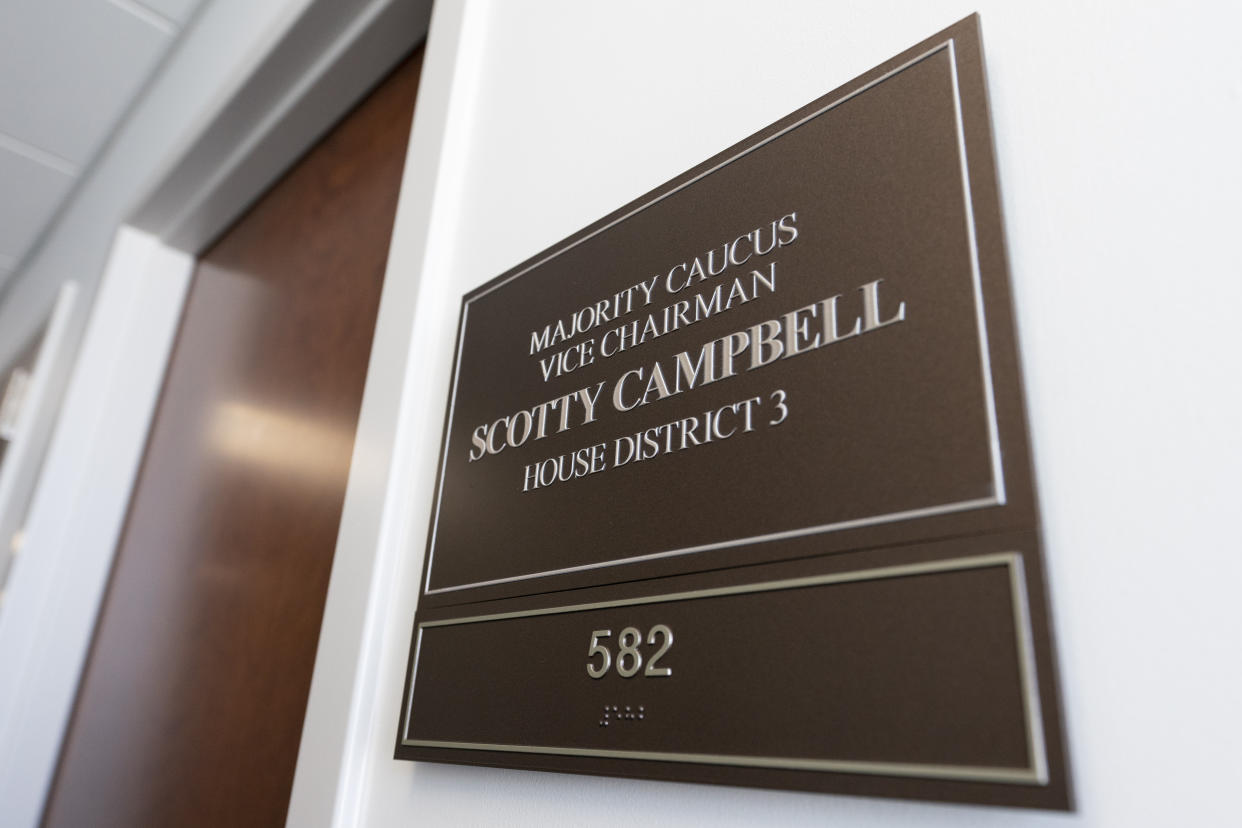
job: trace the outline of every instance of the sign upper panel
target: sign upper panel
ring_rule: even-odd
[[[997,505],[1005,498],[961,100],[950,42],[946,42],[754,142],[687,180],[465,298],[426,588],[433,593],[672,556],[695,556],[686,568],[711,568],[719,549]]]

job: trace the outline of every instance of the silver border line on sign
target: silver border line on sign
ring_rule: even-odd
[[[467,300],[463,308],[444,447],[440,460],[440,474],[430,541],[424,593],[429,595],[616,566],[750,544],[780,540],[1004,505],[1006,497],[988,342],[974,213],[965,143],[965,134],[954,43],[951,38],[925,52],[677,186],[657,196],[577,240],[562,247]],[[956,133],[965,209],[964,215],[970,252],[971,274],[980,349],[980,364],[983,382],[991,464],[993,494],[987,497],[788,530],[580,565],[443,587],[431,588],[431,581],[438,527],[468,313],[470,304],[633,216],[934,55],[945,50],[949,53],[954,102]]]
[[[640,597],[423,622],[418,626],[413,664],[401,729],[403,746],[686,763],[857,774],[1039,785],[1048,784],[1048,767],[1041,708],[1039,702],[1032,631],[1021,553],[1004,552],[929,562]],[[409,731],[419,658],[425,631],[442,627],[494,622],[538,616],[582,612],[628,606],[675,602],[975,569],[1004,565],[1008,569],[1027,747],[1027,766],[1022,768],[924,763],[861,761],[852,760],[602,749],[559,746],[498,744],[410,738]]]

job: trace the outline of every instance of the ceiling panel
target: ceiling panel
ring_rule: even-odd
[[[196,8],[201,4],[201,0],[141,0],[141,4],[179,24],[184,24]]]
[[[73,183],[73,177],[30,158],[0,147],[0,254],[7,262],[19,259],[37,236]]]
[[[171,41],[173,34],[107,0],[3,0],[0,4],[0,124],[0,132],[79,166],[85,163],[97,149]]]

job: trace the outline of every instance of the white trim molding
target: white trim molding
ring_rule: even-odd
[[[47,455],[25,526],[22,554],[13,567],[0,620],[0,661],[6,674],[19,680],[0,681],[0,800],[5,803],[5,825],[32,826],[38,822],[55,767],[129,499],[194,259],[139,231],[122,230],[117,239]]]

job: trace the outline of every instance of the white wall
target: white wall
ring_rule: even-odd
[[[1234,361],[1242,350],[1236,311],[1242,303],[1242,258],[1235,240],[1242,211],[1242,71],[1235,43],[1242,21],[1238,4],[1191,2],[883,0],[865,4],[808,0],[761,4],[739,0],[605,4],[444,0],[438,4],[385,293],[316,676],[351,675],[341,819],[367,825],[985,825],[1236,825],[1235,789],[1242,776],[1242,659],[1238,658],[1242,545],[1234,519],[1242,461],[1242,389]],[[1061,668],[1078,814],[1060,815],[394,762],[391,756],[461,294],[721,149],[975,10],[981,14]],[[306,729],[312,735],[337,713],[314,707]],[[316,821],[296,787],[292,815]]]

